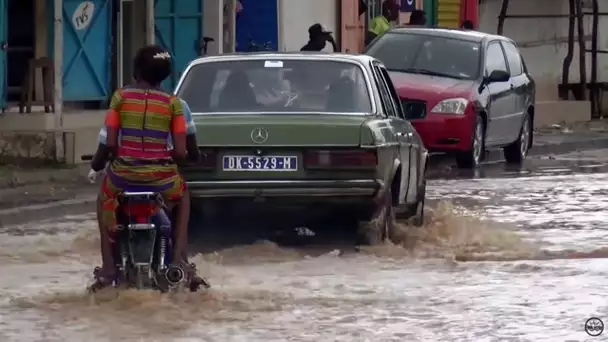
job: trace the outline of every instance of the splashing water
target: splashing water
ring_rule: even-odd
[[[305,249],[285,248],[268,241],[197,255],[191,259],[214,286],[209,292],[163,295],[158,292],[109,289],[94,295],[84,294],[92,266],[99,262],[99,241],[94,221],[73,222],[69,234],[60,231],[53,235],[8,234],[1,242],[0,260],[7,264],[0,272],[0,337],[50,341],[119,340],[183,341],[188,340],[230,341],[236,337],[248,341],[283,341],[299,335],[298,341],[406,340],[475,340],[501,331],[492,326],[496,316],[514,327],[501,333],[500,341],[520,336],[549,337],[559,341],[573,336],[561,332],[575,329],[558,322],[564,319],[563,311],[540,310],[567,299],[580,307],[567,315],[572,320],[604,303],[596,297],[606,274],[597,273],[595,263],[587,263],[582,270],[578,260],[607,255],[603,249],[587,252],[543,250],[541,242],[520,234],[514,224],[491,221],[470,212],[466,214],[446,200],[426,213],[426,226],[418,228],[400,224],[396,241],[379,246],[361,248],[361,253],[325,253],[312,258]],[[537,327],[534,333],[515,322],[527,321]],[[497,261],[491,264],[461,263],[457,261]],[[556,261],[551,266],[542,262],[549,259],[577,259]],[[560,291],[551,290],[555,283],[565,284]],[[493,304],[494,310],[486,310],[489,299]],[[466,321],[476,321],[475,327],[467,326]],[[584,283],[595,288],[582,288],[577,284]],[[586,293],[585,299],[571,297]],[[535,312],[533,320],[525,312]],[[503,306],[502,301],[516,301]]]

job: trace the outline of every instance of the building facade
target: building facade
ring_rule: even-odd
[[[225,0],[221,1],[199,0],[61,0],[62,37],[61,47],[55,50],[55,0],[0,0],[0,108],[14,106],[20,99],[29,60],[48,57],[56,61],[55,51],[62,51],[61,61],[62,101],[71,104],[86,103],[86,108],[103,108],[114,89],[129,83],[132,78],[132,61],[135,51],[146,43],[157,43],[169,50],[175,59],[175,72],[162,86],[172,90],[189,62],[201,55],[201,39],[206,36],[216,40],[208,44],[208,54],[212,55],[235,51],[242,52],[260,48],[272,50],[289,51],[298,50],[308,39],[307,28],[314,23],[320,23],[333,32],[343,51],[356,52],[362,51],[366,17],[376,15],[381,1],[370,0],[367,14],[359,16],[359,0]],[[413,8],[424,8],[428,13],[429,23],[457,27],[463,15],[463,10],[471,0],[401,0],[402,11],[400,21],[406,23]],[[40,99],[43,93],[42,73],[38,71],[35,78],[35,96]]]

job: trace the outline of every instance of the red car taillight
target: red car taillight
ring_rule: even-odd
[[[314,151],[305,152],[304,161],[306,168],[375,168],[377,164],[377,155],[375,150],[318,150]]]

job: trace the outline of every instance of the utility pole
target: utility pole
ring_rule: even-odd
[[[54,97],[53,101],[54,109],[55,123],[54,127],[56,160],[62,163],[65,159],[65,153],[63,125],[63,58],[64,38],[63,15],[63,0],[54,0],[54,86]]]
[[[154,18],[155,0],[146,0],[146,45],[150,45],[155,43],[155,27]]]

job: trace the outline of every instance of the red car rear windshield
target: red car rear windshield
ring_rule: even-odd
[[[193,113],[282,113],[286,112],[303,113],[372,113],[371,100],[368,90],[368,83],[362,68],[355,63],[329,60],[259,59],[211,61],[195,65],[189,70],[178,91],[178,95],[187,102]]]
[[[454,78],[471,80],[479,78],[481,43],[457,39],[431,35],[389,32],[372,44],[365,53],[382,61],[388,70]]]

